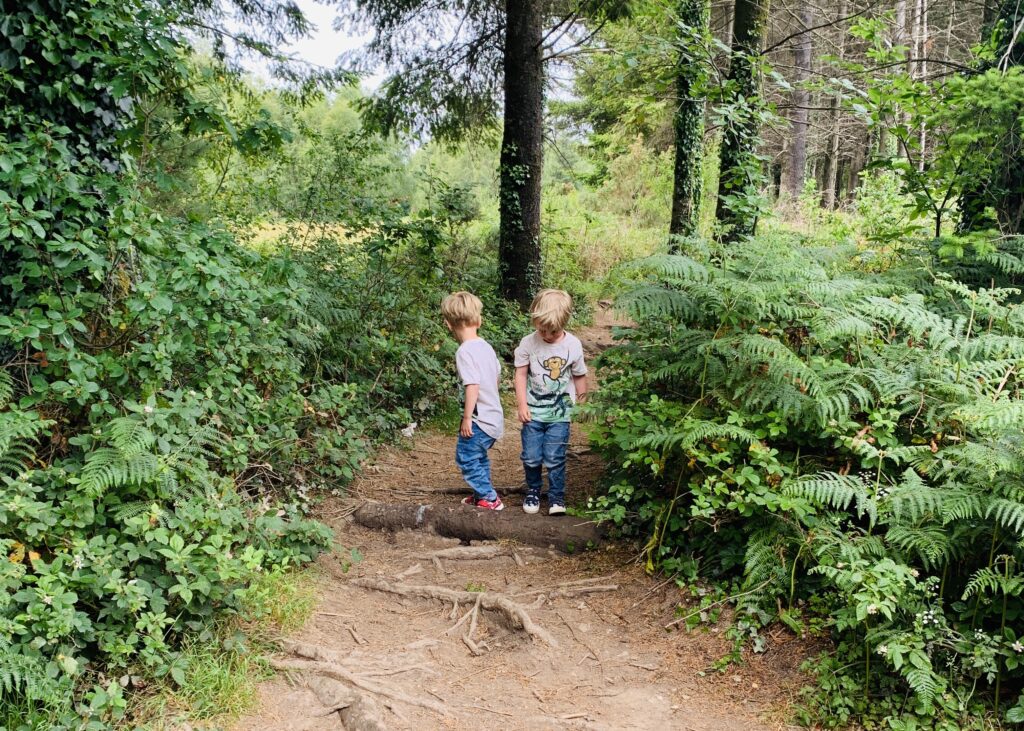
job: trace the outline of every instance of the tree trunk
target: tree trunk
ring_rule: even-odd
[[[757,223],[757,207],[754,201],[761,176],[756,150],[759,135],[757,111],[760,105],[758,80],[755,74],[755,64],[762,51],[764,34],[767,24],[769,0],[736,0],[733,27],[729,79],[733,88],[734,113],[724,126],[720,157],[720,179],[716,215],[719,222],[726,228],[724,238],[728,243],[753,234]]]
[[[847,201],[852,201],[860,178],[860,174],[863,170],[870,152],[872,142],[870,129],[864,136],[856,141],[848,170],[847,188],[845,194]]]
[[[928,7],[927,0],[917,0],[917,9],[915,17],[915,55],[918,60],[917,65],[917,78],[924,83],[928,72],[927,62],[928,46]],[[921,122],[918,133],[918,143],[919,153],[918,170],[923,173],[925,169],[927,135],[925,123]]]
[[[814,22],[812,5],[806,2],[800,10],[800,22],[804,32],[794,51],[794,90],[792,94],[793,109],[791,114],[792,134],[788,158],[788,174],[786,180],[786,188],[792,200],[798,198],[802,192],[806,175],[807,155],[807,142],[809,123],[810,92],[805,86],[811,72],[812,50],[812,36],[808,29],[812,27]]]
[[[830,103],[830,110],[831,128],[829,138],[829,147],[827,168],[823,190],[823,204],[826,209],[831,210],[835,208],[837,199],[836,190],[838,178],[841,128],[841,104],[842,94],[836,93]],[[838,60],[841,65],[844,60],[845,52],[846,31],[841,22],[837,22],[838,36],[837,40]],[[847,13],[847,0],[840,0],[837,18],[844,18]]]
[[[506,0],[506,26],[503,65],[504,75],[504,122],[500,161],[499,209],[500,213],[499,270],[501,293],[506,298],[527,309],[541,281],[540,219],[541,215],[541,180],[543,157],[543,121],[544,87],[542,54],[543,28],[542,4],[540,0]]]
[[[673,121],[675,148],[674,182],[669,236],[691,236],[697,231],[702,190],[702,165],[704,142],[704,125],[705,109],[702,86],[706,74],[700,48],[694,54],[690,46],[696,36],[704,37],[708,34],[709,0],[680,0],[678,8],[678,22],[689,30],[679,38],[680,46],[676,76],[677,106]],[[673,241],[669,250],[676,251],[678,247]]]

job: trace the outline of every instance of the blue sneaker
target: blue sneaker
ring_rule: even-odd
[[[530,494],[525,497],[523,504],[523,509],[526,514],[535,514],[539,512],[540,508],[540,501],[539,496]]]
[[[548,515],[552,516],[557,515],[563,515],[566,513],[566,509],[564,505],[559,503],[553,503],[549,506]]]

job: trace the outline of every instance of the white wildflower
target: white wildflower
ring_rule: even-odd
[[[42,602],[47,605],[52,605],[53,601],[53,597],[52,597],[48,595],[44,595],[42,598]]]
[[[878,647],[876,651],[879,655],[886,656],[889,651],[888,645],[883,644]]]
[[[266,325],[267,323],[268,325],[270,321],[268,317],[264,316],[262,319],[262,323]]]
[[[920,572],[916,569],[911,569],[910,573],[912,577],[917,578],[920,576]]]
[[[150,414],[154,412],[154,408],[150,405],[146,405],[145,407],[144,405],[143,411],[148,414]]]
[[[1014,642],[1011,646],[1014,651],[1018,653],[1024,652],[1024,645],[1019,640]]]
[[[868,615],[873,615],[878,613],[878,606],[872,603],[867,606],[866,611]]]
[[[73,559],[73,567],[77,570],[83,568],[84,564],[84,557],[80,554],[76,554]]]

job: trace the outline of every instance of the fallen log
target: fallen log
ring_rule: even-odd
[[[458,538],[463,541],[507,539],[530,545],[555,548],[566,553],[576,553],[596,546],[602,541],[604,532],[601,524],[568,515],[555,518],[526,514],[514,508],[497,511],[482,510],[469,506],[446,506],[423,504],[401,505],[369,501],[359,507],[353,515],[354,520],[364,527],[393,531],[404,529],[429,530],[441,536]]]

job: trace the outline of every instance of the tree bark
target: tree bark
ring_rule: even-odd
[[[759,85],[755,67],[762,50],[770,0],[736,0],[731,49],[729,80],[733,90],[734,114],[724,127],[720,158],[720,180],[716,214],[718,221],[726,227],[724,241],[733,242],[756,232],[757,212],[752,199],[758,195],[759,165],[756,155],[756,147],[759,137],[758,121],[756,112],[759,106]]]
[[[826,172],[822,193],[822,202],[825,209],[832,210],[836,207],[837,195],[836,189],[838,180],[840,141],[842,123],[841,108],[842,94],[836,92],[830,103],[830,116],[831,124]],[[840,65],[845,59],[846,31],[841,22],[837,22],[837,55]],[[837,18],[844,18],[847,14],[847,0],[840,0],[838,8]]]
[[[541,216],[541,182],[543,158],[543,116],[544,94],[543,57],[543,14],[541,0],[506,0],[506,28],[503,59],[504,81],[504,121],[500,160],[499,209],[500,213],[499,270],[501,293],[506,298],[527,309],[541,281],[540,220]]]
[[[670,221],[670,236],[691,236],[697,231],[702,191],[702,162],[703,158],[705,105],[701,87],[706,73],[699,48],[695,54],[687,46],[696,35],[705,36],[708,32],[710,10],[708,0],[680,0],[678,7],[678,23],[689,27],[690,33],[679,38],[680,48],[677,61],[676,84],[677,106],[673,120],[675,151],[672,209]],[[677,251],[677,245],[670,242],[670,251]]]
[[[800,10],[800,20],[803,31],[798,44],[794,50],[794,90],[792,94],[793,110],[791,115],[792,135],[788,158],[788,168],[786,180],[786,189],[792,200],[798,198],[802,191],[806,175],[810,96],[806,83],[811,73],[812,53],[812,36],[808,29],[814,25],[813,9],[811,3],[805,3]]]
[[[917,66],[917,78],[922,82],[926,81],[928,70],[927,64],[928,46],[928,7],[927,0],[917,0],[917,9],[915,17],[915,55],[919,60]],[[927,139],[927,130],[924,122],[921,122],[918,132],[919,160],[918,165],[919,172],[924,172],[925,166]]]

